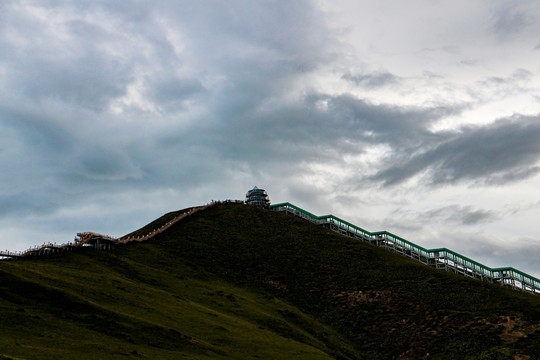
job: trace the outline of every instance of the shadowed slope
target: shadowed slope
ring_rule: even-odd
[[[447,248],[427,249],[386,231],[370,232],[332,215],[316,216],[290,203],[281,203],[270,206],[271,209],[284,212],[307,220],[313,223],[329,228],[334,231],[352,238],[368,242],[414,259],[424,264],[440,269],[460,274],[469,277],[503,285],[520,291],[529,292],[533,294],[540,294],[540,279],[511,267],[491,268],[453,251]]]
[[[0,261],[0,358],[33,359],[115,359],[137,358],[158,359],[220,359],[287,358],[310,359],[355,358],[354,350],[331,329],[301,312],[295,307],[272,296],[237,286],[202,268],[195,269],[182,259],[169,259],[152,242],[121,245],[115,252],[109,253],[86,248],[73,252],[35,259]],[[290,322],[291,316],[299,321]]]
[[[434,357],[463,359],[468,356],[474,358],[491,353],[527,352],[534,357],[540,349],[540,298],[430,268],[380,248],[341,236],[300,219],[266,210],[242,206],[229,205],[210,209],[199,216],[194,217],[156,238],[152,245],[172,258],[181,259],[197,268],[209,269],[235,283],[266,291],[285,299],[332,326],[351,340],[360,352],[370,358],[387,358],[401,355],[422,356],[429,354]]]
[[[538,358],[540,334],[540,298],[432,269],[380,248],[344,237],[302,220],[269,210],[239,205],[222,205],[207,209],[182,220],[146,242],[120,245],[113,254],[90,250],[33,260],[0,262],[0,323],[9,325],[0,327],[0,354],[27,359],[88,359],[141,357],[154,359],[263,358],[323,359],[328,358],[423,358],[457,359],[472,358],[508,358],[519,353]],[[169,221],[177,213],[170,213],[144,228],[151,229]]]

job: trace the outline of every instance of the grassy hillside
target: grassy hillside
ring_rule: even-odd
[[[0,262],[0,353],[7,359],[116,359],[137,358],[160,359],[289,359],[383,359],[396,358],[471,359],[540,359],[540,298],[433,269],[385,250],[349,239],[296,218],[268,210],[231,204],[214,207],[183,220],[148,242],[125,245],[110,253],[89,250],[32,260]],[[149,228],[158,227],[177,213],[171,213],[155,221]]]

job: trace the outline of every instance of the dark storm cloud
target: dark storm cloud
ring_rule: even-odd
[[[156,103],[165,106],[178,106],[191,99],[198,94],[205,91],[204,87],[198,79],[190,78],[182,78],[166,76],[162,78],[148,80],[150,90],[148,91],[148,95],[151,100]]]
[[[2,175],[4,205],[14,209],[27,209],[29,213],[41,211],[41,207],[30,206],[38,193],[62,199],[62,193],[113,193],[119,190],[159,187],[188,188],[218,181],[232,168],[258,163],[257,157],[271,160],[292,156],[280,148],[281,138],[291,141],[288,150],[298,150],[293,141],[303,135],[319,140],[320,134],[308,134],[322,119],[311,125],[305,118],[313,114],[303,101],[282,105],[289,90],[303,77],[336,58],[338,41],[326,26],[322,14],[307,2],[284,3],[239,1],[178,4],[164,1],[152,4],[115,2],[55,2],[30,4],[8,3],[4,8],[5,19],[0,26],[3,34],[0,38],[0,81],[3,100],[0,104],[0,128],[9,129],[13,149],[20,149],[15,160],[0,156],[4,168],[16,168],[17,172]],[[53,209],[56,203],[43,200],[43,206]],[[119,114],[110,113],[111,105],[120,110]],[[27,189],[24,196],[14,188]],[[295,123],[293,131],[286,127]]]
[[[13,130],[17,137],[20,137],[23,142],[29,145],[29,150],[36,150],[41,152],[55,154],[67,150],[72,146],[73,138],[72,139],[73,132],[59,119],[47,111],[44,111],[42,107],[31,104],[25,105],[18,103],[7,103],[9,98],[0,101],[0,111],[3,117],[0,121],[5,127]]]
[[[261,160],[296,164],[314,162],[321,164],[341,161],[346,154],[359,154],[375,144],[387,143],[396,146],[416,147],[421,145],[419,140],[431,137],[427,127],[433,121],[460,110],[448,108],[432,108],[426,109],[393,107],[385,105],[375,105],[350,96],[333,96],[314,94],[292,104],[254,107],[245,107],[225,122],[210,125],[218,127],[201,133],[202,140],[216,148],[223,158],[245,161],[255,165]],[[320,108],[320,103],[324,103],[326,107]]]
[[[7,35],[0,38],[3,54],[0,66],[8,70],[3,78],[3,90],[12,89],[21,95],[2,107],[2,123],[14,128],[18,140],[36,151],[23,155],[33,159],[35,166],[31,173],[42,172],[46,180],[39,191],[57,192],[59,182],[72,191],[97,191],[106,193],[123,187],[140,188],[147,186],[181,187],[210,182],[233,169],[248,169],[254,173],[279,170],[290,172],[301,171],[307,163],[340,163],[347,154],[358,155],[372,145],[387,144],[392,155],[384,164],[391,164],[378,172],[374,179],[388,185],[397,183],[426,170],[432,171],[431,182],[435,184],[467,179],[477,180],[488,175],[491,182],[505,182],[516,176],[531,175],[537,170],[531,165],[535,148],[515,149],[491,162],[490,137],[501,143],[510,130],[510,139],[531,134],[528,130],[512,135],[512,126],[497,126],[498,132],[467,128],[460,134],[434,134],[429,129],[434,122],[462,111],[462,106],[405,107],[373,104],[349,95],[332,96],[312,89],[299,96],[294,90],[311,73],[340,59],[340,43],[332,30],[325,26],[324,16],[307,2],[284,4],[269,2],[220,2],[179,4],[159,1],[153,5],[106,2],[52,3],[48,12],[51,24],[16,5],[9,9],[9,21],[1,25]],[[395,84],[400,78],[387,72],[360,75],[346,74],[343,79],[371,88]],[[109,110],[113,103],[124,112],[114,116]],[[25,102],[34,105],[23,111]]]
[[[424,174],[424,180],[431,185],[436,185],[468,181],[496,185],[524,179],[540,172],[537,163],[540,158],[540,123],[537,117],[517,117],[509,119],[501,119],[489,125],[473,127],[464,127],[457,133],[447,133],[443,140],[435,146],[417,154],[411,152],[406,154],[406,162],[403,155],[390,166],[378,172],[373,179],[381,182],[385,185],[394,185],[402,182],[416,175]]]
[[[138,171],[137,167],[126,153],[113,148],[107,148],[100,146],[95,146],[92,150],[81,154],[78,160],[81,166],[82,174],[92,179],[111,180],[121,180],[129,178],[138,178]]]
[[[347,74],[338,80],[369,89],[403,86],[401,78],[388,71],[362,74],[347,72],[341,62],[346,55],[339,33],[328,26],[325,14],[310,1],[229,1],[154,2],[94,1],[1,2],[0,21],[0,172],[0,220],[30,219],[16,224],[23,229],[39,216],[48,231],[71,221],[70,230],[78,225],[91,226],[90,219],[101,224],[115,223],[114,211],[125,212],[124,224],[141,224],[130,217],[154,205],[153,192],[176,193],[192,201],[232,191],[222,183],[261,180],[279,183],[286,193],[311,203],[315,194],[303,178],[310,175],[311,165],[342,167],[354,181],[373,185],[366,173],[346,164],[345,157],[362,155],[375,146],[384,145],[388,150],[381,163],[373,163],[374,180],[387,185],[396,184],[418,174],[428,173],[432,186],[465,180],[504,183],[534,174],[539,130],[533,118],[504,119],[488,127],[461,128],[461,133],[434,133],[430,130],[435,122],[460,113],[468,104],[415,106],[405,106],[371,102],[349,94],[322,88],[319,79],[331,73]],[[474,224],[490,221],[497,215],[471,206],[441,208],[428,215],[453,223]],[[511,30],[511,19],[497,25]],[[499,79],[492,77],[488,86],[495,86]],[[333,190],[321,185],[322,194]],[[156,215],[145,213],[145,221]]]
[[[362,153],[366,146],[381,143],[410,148],[419,147],[423,139],[433,137],[427,129],[430,123],[461,110],[448,108],[405,108],[371,104],[351,96],[329,96],[313,90],[300,97],[289,99],[289,91],[307,75],[339,58],[339,42],[325,25],[322,14],[304,2],[284,5],[267,2],[190,3],[187,7],[164,2],[147,9],[144,5],[125,7],[122,2],[100,3],[83,3],[79,5],[90,16],[76,17],[79,7],[56,7],[54,20],[63,38],[58,39],[46,24],[38,21],[29,29],[23,26],[32,19],[26,12],[16,9],[9,25],[10,32],[30,40],[23,45],[8,37],[2,43],[10,55],[4,58],[3,65],[21,76],[8,76],[6,85],[21,90],[25,101],[60,104],[55,111],[42,106],[43,114],[30,116],[24,122],[12,122],[24,141],[36,141],[52,144],[65,144],[59,157],[66,166],[51,173],[52,181],[65,181],[72,186],[89,186],[93,180],[102,192],[116,188],[117,183],[132,186],[183,184],[200,181],[246,163],[256,172],[263,158],[265,165],[279,162],[290,170],[308,162],[340,162],[344,155]],[[148,108],[156,108],[159,113],[142,115],[129,110],[141,104],[129,103],[122,121],[125,127],[92,127],[92,118],[110,119],[113,124],[121,121],[106,112],[111,103],[130,93],[133,85]],[[398,78],[388,72],[352,79],[370,86],[380,86]],[[103,24],[92,19],[94,13],[110,21]],[[201,110],[197,118],[189,114],[192,105]],[[38,157],[49,159],[53,153],[44,150]],[[171,31],[178,33],[178,44],[170,35]],[[79,131],[73,127],[74,122],[82,124]],[[20,56],[32,53],[33,57]]]
[[[60,33],[65,30],[67,39],[59,39],[51,26],[44,21],[37,21],[21,11],[12,10],[10,19],[0,27],[4,29],[7,36],[0,38],[0,49],[3,55],[0,59],[0,68],[7,69],[3,85],[11,91],[19,92],[33,102],[39,102],[45,99],[53,99],[68,103],[74,103],[82,106],[99,109],[103,108],[110,99],[123,93],[125,84],[130,81],[130,66],[109,57],[100,47],[108,38],[109,34],[96,26],[85,24],[85,30],[80,30],[83,26],[81,21],[76,22],[77,26],[71,22],[63,23],[64,26],[57,29]]]
[[[348,127],[344,132],[348,131],[352,128],[356,128],[358,132],[362,131],[365,135],[365,139],[373,142],[393,144],[392,147],[413,146],[419,145],[419,140],[438,136],[429,131],[430,125],[440,119],[448,116],[457,114],[462,111],[462,106],[438,106],[422,108],[418,107],[395,106],[387,105],[375,105],[349,95],[336,96],[329,99],[329,112],[336,124],[342,124]]]
[[[60,205],[58,201],[49,196],[29,193],[17,193],[19,194],[7,195],[0,195],[0,204],[2,204],[2,217],[25,216],[29,214],[44,214],[58,208]]]

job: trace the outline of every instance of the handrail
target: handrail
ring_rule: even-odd
[[[289,202],[270,205],[270,208],[292,214],[312,222],[329,228],[344,235],[369,242],[378,246],[389,249],[417,260],[428,265],[467,276],[497,283],[534,294],[540,293],[540,279],[525,273],[512,267],[491,268],[447,248],[427,249],[412,242],[386,231],[371,232],[352,224],[333,215],[317,216]]]
[[[303,209],[288,202],[270,205],[270,208],[292,214],[340,233],[344,235],[365,241],[409,257],[425,264],[466,276],[492,282],[535,294],[540,293],[540,279],[525,273],[512,267],[491,268],[451,250],[446,248],[427,249],[387,231],[370,232],[333,215],[317,216]],[[128,237],[117,239],[109,236],[89,232],[76,234],[81,238],[74,242],[60,245],[49,243],[34,247],[22,252],[0,251],[0,258],[21,258],[32,255],[39,255],[63,251],[70,251],[77,247],[82,247],[91,239],[103,240],[107,243],[97,244],[105,249],[113,249],[110,243],[121,244],[145,241],[166,230],[176,223],[184,218],[221,202],[214,202],[210,204],[192,208],[180,214],[159,228],[153,230],[144,235],[135,237]],[[234,201],[225,201],[225,203]]]
[[[160,227],[148,232],[143,236],[118,238],[93,232],[85,232],[77,233],[76,241],[65,244],[48,243],[38,246],[34,246],[24,251],[12,252],[14,251],[0,251],[0,260],[5,259],[18,259],[33,256],[38,256],[51,254],[59,252],[72,251],[77,248],[94,247],[103,250],[112,250],[115,244],[119,245],[134,242],[140,242],[148,240],[166,230],[179,221],[187,217],[207,208],[222,203],[220,202],[213,202],[209,204],[191,208],[180,214]],[[229,200],[223,203],[228,203],[233,201]]]

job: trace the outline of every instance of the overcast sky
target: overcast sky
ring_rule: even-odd
[[[540,3],[536,1],[471,0],[287,1],[83,1],[0,1],[0,249],[22,250],[47,241],[62,243],[72,240],[76,232],[93,231],[121,237],[167,212],[220,199],[242,199],[254,184],[267,190],[273,203],[288,201],[319,215],[331,213],[371,231],[387,230],[425,247],[446,247],[493,267],[512,266],[540,278]]]

